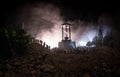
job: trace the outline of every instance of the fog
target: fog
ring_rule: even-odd
[[[29,4],[24,6],[19,9],[18,13],[18,17],[16,19],[16,23],[19,24],[24,24],[24,29],[31,35],[35,38],[43,41],[47,44],[52,48],[54,47],[58,47],[58,42],[60,42],[62,38],[61,28],[61,24],[65,23],[66,22],[72,24],[72,40],[75,41],[77,46],[85,46],[88,41],[92,41],[92,40],[98,33],[99,26],[101,25],[103,30],[103,36],[105,36],[110,29],[108,26],[111,25],[111,19],[109,15],[103,14],[100,16],[97,23],[91,22],[89,22],[83,21],[79,19],[71,21],[64,21],[65,16],[61,16],[61,10],[56,6],[52,4],[40,3],[36,3],[38,4]]]

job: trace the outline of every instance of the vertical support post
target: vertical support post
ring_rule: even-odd
[[[64,36],[63,35],[63,24],[62,27],[62,41]]]
[[[67,25],[65,25],[66,32],[65,35],[66,33],[65,37],[68,37],[67,32]]]
[[[71,26],[69,24],[69,38],[71,41]]]

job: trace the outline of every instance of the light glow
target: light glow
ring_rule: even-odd
[[[59,26],[55,26],[52,30],[52,32],[48,31],[42,31],[42,35],[43,33],[42,37],[39,37],[39,35],[35,38],[40,40],[44,41],[48,46],[49,44],[50,48],[58,47],[58,42],[62,41],[61,40],[61,28],[60,30]]]
[[[17,21],[19,21],[15,23],[25,22],[24,23],[24,28],[29,34],[37,39],[41,40],[51,47],[51,48],[58,47],[58,41],[59,43],[62,39],[61,24],[63,24],[63,22],[67,22],[65,21],[64,20],[65,17],[61,16],[61,11],[58,7],[54,6],[56,5],[50,4],[39,3],[34,6],[29,5],[29,4],[22,8],[20,14],[18,13],[17,17],[18,15]],[[71,32],[72,30],[71,37],[72,41],[75,41],[76,43],[77,48],[79,46],[85,46],[88,41],[92,41],[93,39],[97,34],[98,33],[96,33],[98,29],[97,27],[98,23],[97,25],[93,23],[87,23],[83,21],[79,20],[75,20],[75,21],[67,21],[69,23],[73,24],[72,28]],[[103,29],[104,29],[103,33],[103,37],[107,34],[110,29],[106,26],[108,25],[103,25]],[[68,35],[67,32],[65,32],[66,36]]]
[[[80,46],[86,46],[87,42],[81,41],[79,42]]]

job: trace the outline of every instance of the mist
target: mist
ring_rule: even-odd
[[[72,40],[75,41],[77,46],[81,46],[86,44],[88,41],[92,41],[93,38],[97,35],[98,31],[98,26],[102,24],[103,32],[104,37],[110,29],[108,26],[112,23],[108,23],[111,22],[110,17],[109,20],[108,20],[105,14],[101,15],[98,20],[99,23],[89,22],[83,21],[79,19],[72,21],[64,21],[65,16],[61,16],[61,10],[56,6],[52,4],[44,3],[38,3],[36,4],[29,4],[22,7],[20,9],[18,12],[18,17],[16,19],[16,23],[19,24],[23,24],[22,27],[24,24],[24,29],[33,37],[39,40],[41,40],[43,41],[52,48],[57,47],[58,47],[58,42],[60,42],[62,38],[61,28],[61,24],[65,23],[63,22],[67,22],[71,24],[72,24]]]

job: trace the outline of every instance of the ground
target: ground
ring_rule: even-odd
[[[25,53],[27,54],[21,57],[15,56],[10,58],[10,59],[3,61],[1,61],[0,66],[0,77],[120,77],[120,60],[120,53],[118,50],[107,47],[91,50],[84,51],[78,50],[73,50],[73,52],[69,53],[64,53],[61,51],[62,53],[55,51],[57,50],[53,51],[48,49],[43,48],[39,48],[37,49],[33,47],[34,48],[27,49],[30,51]],[[77,51],[80,53],[74,53],[74,51]]]

